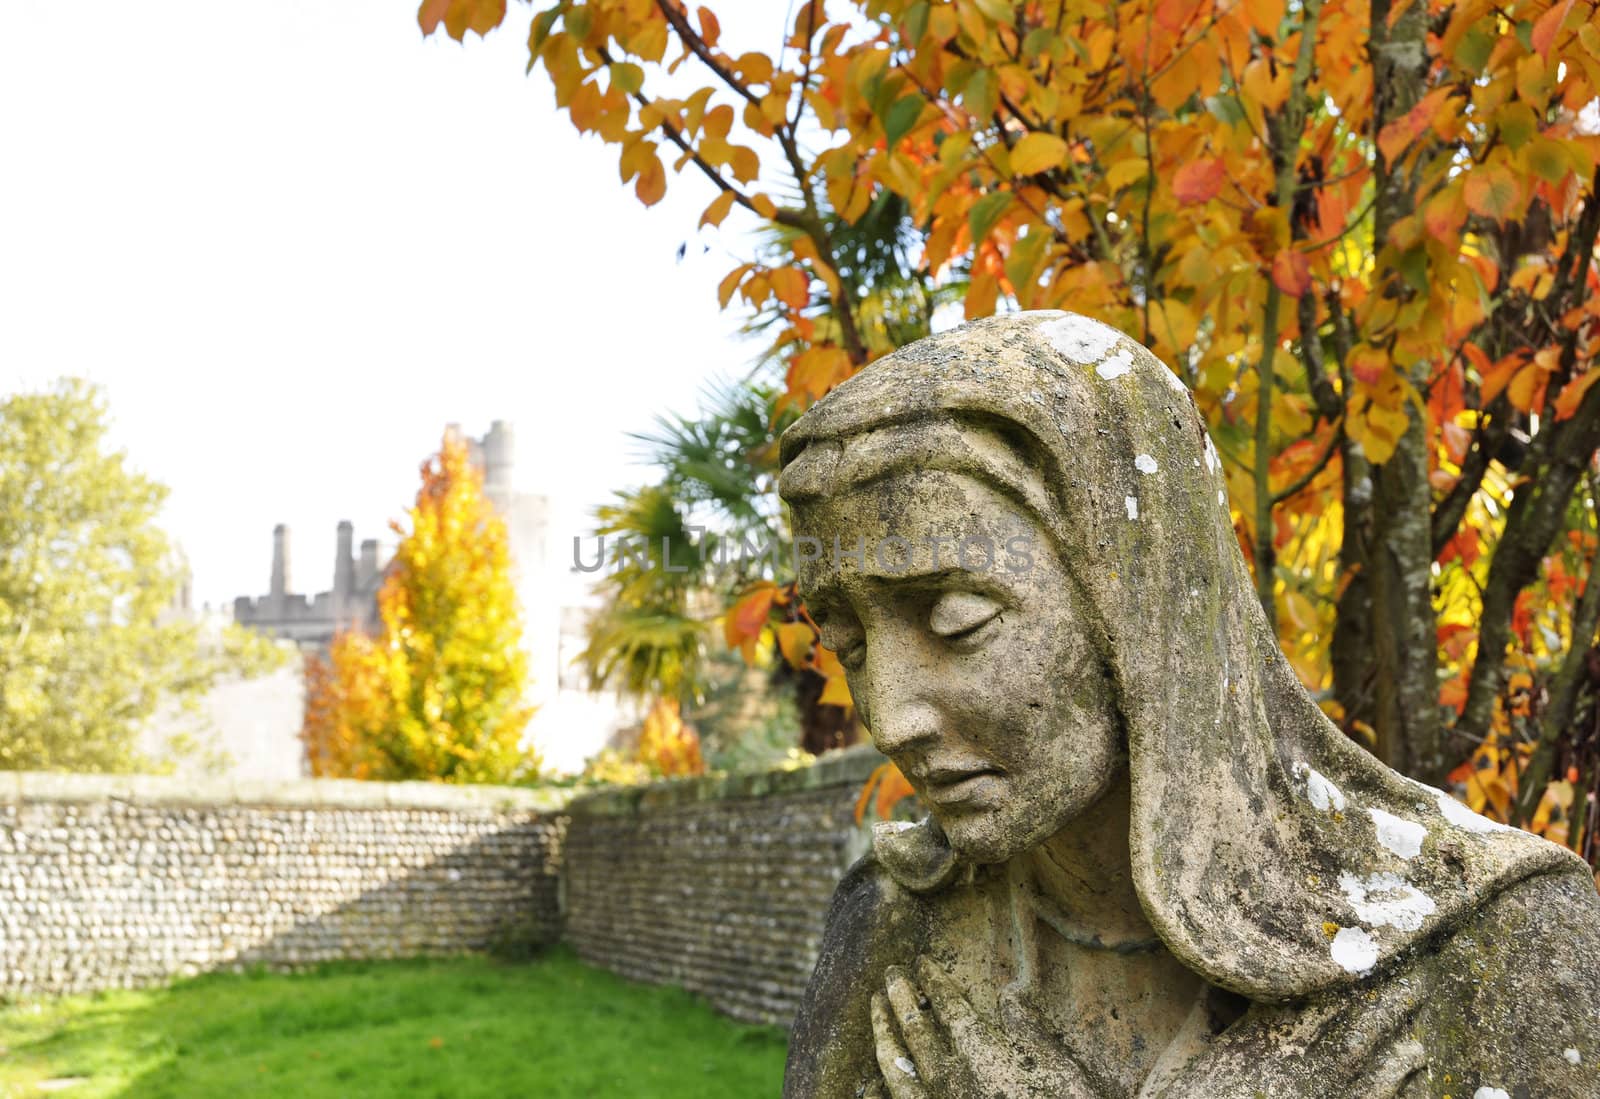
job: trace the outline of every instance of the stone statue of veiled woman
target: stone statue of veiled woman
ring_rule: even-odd
[[[1229,519],[1220,463],[1190,396],[1163,365],[1120,332],[1071,313],[1024,313],[989,319],[903,348],[836,388],[784,434],[782,486],[802,549],[801,588],[829,646],[842,658],[862,719],[932,812],[920,825],[879,826],[873,849],[838,887],[816,970],[793,1032],[784,1092],[787,1099],[1041,1097],[1600,1097],[1600,899],[1586,865],[1554,844],[1486,821],[1440,792],[1387,769],[1340,734],[1294,679],[1258,606]]]

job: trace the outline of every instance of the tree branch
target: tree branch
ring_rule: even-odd
[[[1306,488],[1327,466],[1333,454],[1338,450],[1342,435],[1342,419],[1333,422],[1333,430],[1322,453],[1314,464],[1308,471],[1284,488],[1272,495],[1273,507],[1290,499]]]
[[[1502,395],[1486,411],[1487,427],[1481,421],[1472,447],[1463,462],[1461,475],[1449,492],[1434,508],[1431,526],[1431,547],[1435,560],[1455,535],[1473,497],[1478,490],[1489,467],[1498,455],[1509,433],[1511,420],[1509,404]]]
[[[1541,726],[1541,733],[1520,783],[1516,808],[1518,823],[1525,825],[1534,816],[1552,772],[1557,747],[1573,720],[1580,676],[1600,625],[1600,548],[1591,556],[1584,594],[1572,620],[1570,645],[1550,688],[1549,700]],[[1592,498],[1600,502],[1600,475],[1590,469],[1588,486]]]

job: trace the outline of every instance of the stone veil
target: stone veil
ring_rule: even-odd
[[[1171,371],[1134,340],[1096,321],[1062,312],[1030,312],[985,319],[913,344],[872,364],[817,403],[782,438],[783,494],[792,500],[819,491],[853,461],[901,462],[908,470],[965,469],[988,459],[962,445],[971,427],[1006,433],[1045,495],[1027,503],[1052,537],[1086,604],[1126,735],[1131,791],[1130,854],[1139,903],[1168,951],[1210,985],[1248,1000],[1256,1037],[1174,1076],[1165,1095],[1322,1095],[1296,1070],[1262,1067],[1269,1049],[1291,1061],[1308,1004],[1332,1005],[1360,1028],[1359,1006],[1403,985],[1409,1007],[1441,987],[1425,959],[1449,956],[1455,968],[1491,959],[1472,979],[1505,986],[1500,1001],[1452,984],[1441,994],[1463,1012],[1526,1011],[1532,980],[1571,1000],[1557,1013],[1579,1015],[1550,1050],[1493,1051],[1494,1041],[1525,1045],[1527,1037],[1462,1037],[1457,1044],[1491,1050],[1447,1082],[1438,1058],[1404,1090],[1370,1094],[1445,1095],[1600,1095],[1596,977],[1597,910],[1590,871],[1574,854],[1536,837],[1492,823],[1439,791],[1397,775],[1348,740],[1306,694],[1279,649],[1258,603],[1231,523],[1221,462],[1193,400]],[[942,852],[940,828],[930,820],[908,830],[880,830],[868,867],[841,886],[808,1006],[797,1026],[785,1096],[834,1095],[827,1060],[859,1038],[860,1006],[840,966],[865,969],[897,960],[905,923],[873,915],[888,893],[935,897],[960,869]],[[1513,930],[1554,937],[1538,949],[1592,956],[1529,973],[1501,947]],[[1496,899],[1515,892],[1529,900],[1485,924]],[[876,921],[891,929],[854,943],[848,924]],[[1531,1067],[1492,1078],[1490,1066],[1527,1056]],[[891,447],[859,444],[873,435],[896,439]],[[1432,1051],[1425,1025],[1414,1025],[1417,1042]],[[1016,471],[997,470],[990,478],[1017,484]]]

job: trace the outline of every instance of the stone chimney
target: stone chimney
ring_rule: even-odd
[[[485,494],[501,516],[507,515],[512,500],[515,453],[514,430],[507,421],[495,420],[482,440],[479,452],[476,456],[483,474]]]
[[[337,543],[333,592],[336,604],[347,601],[354,593],[355,565],[352,548],[353,538],[353,524],[347,520],[339,522],[337,529]]]
[[[277,524],[273,532],[273,553],[270,586],[270,597],[280,602],[286,595],[289,588],[289,528],[284,524]]]
[[[356,568],[356,590],[365,592],[373,586],[378,574],[378,541],[374,539],[365,539],[360,545],[360,553]]]

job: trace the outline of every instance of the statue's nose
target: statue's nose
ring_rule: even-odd
[[[894,756],[929,746],[937,737],[942,724],[941,712],[929,697],[924,674],[913,668],[899,667],[874,678],[869,711],[865,716],[876,747],[886,755]]]

